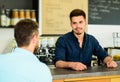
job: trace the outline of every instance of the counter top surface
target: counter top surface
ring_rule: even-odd
[[[54,65],[49,65],[49,67],[53,77],[53,81],[55,79],[61,79],[76,78],[86,77],[101,76],[105,76],[116,75],[120,75],[120,61],[118,62],[116,63],[118,63],[118,67],[116,68],[108,68],[105,66],[100,66],[88,67],[87,70],[81,71],[75,71],[71,69],[67,69],[55,68]]]

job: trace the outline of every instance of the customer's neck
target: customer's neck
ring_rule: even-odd
[[[20,47],[22,48],[29,51],[33,53],[34,51],[34,49],[29,46],[22,46],[24,47]]]

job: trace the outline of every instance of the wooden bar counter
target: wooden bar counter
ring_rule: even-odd
[[[116,68],[108,68],[105,66],[100,66],[88,67],[88,69],[83,71],[76,71],[69,69],[65,69],[55,68],[54,65],[48,65],[51,71],[53,78],[53,82],[120,82],[120,61],[117,61],[118,65],[118,67]]]

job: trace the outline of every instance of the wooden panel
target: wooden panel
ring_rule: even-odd
[[[103,76],[93,77],[79,78],[74,78],[61,80],[53,80],[53,82],[120,82],[120,75],[115,75],[111,76]]]
[[[111,82],[111,78],[119,78],[120,76],[118,75],[114,75],[116,76],[102,76],[92,77],[78,78],[65,79],[64,82]]]
[[[51,82],[65,82],[62,80],[54,80]]]
[[[120,82],[120,78],[113,78],[112,77],[111,82]]]
[[[94,80],[81,80],[77,81],[79,80],[73,81],[64,81],[67,82],[110,82],[110,79],[96,79]]]
[[[70,22],[69,15],[72,10],[78,8],[82,9],[86,12],[87,18],[88,20],[88,0],[42,0],[42,4],[41,8],[43,10],[38,13],[42,13],[41,19],[40,22],[42,22],[42,35],[54,35],[59,34],[57,35],[63,34],[67,32],[72,30],[70,24]]]

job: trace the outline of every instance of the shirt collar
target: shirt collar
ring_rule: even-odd
[[[87,34],[85,32],[84,35],[83,41],[87,40],[86,39]],[[75,37],[74,33],[72,29],[71,34],[72,34],[75,39],[76,37],[76,40],[78,40],[76,36]]]
[[[33,55],[33,53],[29,51],[19,47],[16,47],[13,52],[21,53],[22,55],[22,53],[25,54],[29,54]]]

